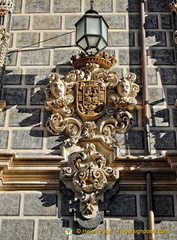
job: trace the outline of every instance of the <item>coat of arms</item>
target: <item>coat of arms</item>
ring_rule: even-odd
[[[117,170],[109,166],[114,157],[114,151],[115,147],[119,148],[116,135],[127,131],[132,127],[133,119],[131,111],[137,103],[135,98],[139,90],[138,85],[134,83],[136,79],[136,75],[131,72],[121,79],[116,72],[105,70],[115,61],[114,57],[103,52],[101,57],[94,56],[84,57],[82,54],[79,59],[73,58],[74,65],[78,68],[71,71],[61,80],[58,73],[51,73],[49,77],[49,83],[45,90],[47,99],[45,107],[53,113],[47,120],[47,128],[53,134],[59,135],[63,134],[68,135],[68,140],[65,147],[73,150],[69,150],[68,162],[70,160],[70,167],[63,168],[61,172],[61,176],[66,182],[69,178],[72,181],[73,187],[80,195],[81,209],[82,216],[86,219],[94,218],[98,212],[97,197],[102,191],[107,184],[109,178],[118,179],[119,174]],[[72,147],[72,145],[77,146],[77,151]]]
[[[77,102],[77,107],[79,115],[85,119],[88,120],[92,120],[96,117],[100,116],[104,109],[106,102],[106,88],[104,83],[103,82],[91,80],[92,81],[79,81],[77,84],[77,98],[76,96]]]

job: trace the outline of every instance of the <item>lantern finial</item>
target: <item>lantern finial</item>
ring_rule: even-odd
[[[94,0],[91,0],[90,3],[90,9],[93,10],[93,8]]]

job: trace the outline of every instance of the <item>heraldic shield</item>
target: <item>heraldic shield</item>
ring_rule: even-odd
[[[77,109],[80,116],[86,120],[95,119],[101,115],[102,113],[103,115],[104,108],[106,101],[106,88],[104,83],[100,81],[91,80],[89,81],[78,81],[77,84]]]

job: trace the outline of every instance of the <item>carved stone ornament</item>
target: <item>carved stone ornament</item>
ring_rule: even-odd
[[[137,103],[135,98],[139,90],[139,86],[135,84],[136,76],[134,73],[129,73],[122,79],[113,71],[108,71],[101,67],[97,64],[88,62],[85,67],[81,67],[81,69],[75,69],[70,71],[66,76],[64,80],[61,80],[58,73],[51,73],[49,77],[49,83],[46,87],[45,91],[47,100],[46,103],[46,109],[53,112],[47,121],[47,129],[54,135],[67,134],[69,137],[68,143],[71,145],[75,144],[82,138],[102,138],[107,145],[112,146],[118,146],[116,138],[116,133],[124,133],[132,127],[133,122],[133,118],[130,112],[134,108]]]
[[[81,215],[87,219],[94,218],[98,212],[98,207],[96,199],[97,195],[100,194],[108,183],[108,178],[118,179],[119,175],[118,170],[107,166],[107,160],[104,155],[97,151],[96,146],[92,143],[88,143],[90,144],[86,144],[82,151],[78,152],[72,156],[72,163],[73,161],[72,167],[66,167],[62,169],[62,178],[64,177],[68,178],[72,178],[72,182],[75,190],[79,193],[79,196],[81,204]]]
[[[80,69],[75,69],[66,74],[64,79],[61,80],[58,73],[51,73],[49,77],[49,82],[45,90],[47,100],[46,103],[46,109],[52,112],[51,116],[47,119],[47,128],[52,134],[59,135],[63,134],[68,135],[68,139],[65,143],[65,148],[67,153],[67,157],[69,167],[62,168],[61,177],[65,182],[72,181],[72,187],[76,193],[76,198],[80,198],[80,210],[83,218],[89,221],[96,221],[98,212],[98,205],[97,203],[98,197],[103,191],[111,179],[112,184],[118,177],[118,169],[109,167],[115,158],[115,152],[120,148],[117,139],[117,134],[124,133],[132,127],[133,119],[131,112],[137,103],[135,98],[139,90],[139,86],[134,83],[136,79],[136,75],[131,72],[121,79],[116,72],[107,70],[108,66],[112,66],[116,61],[114,57],[102,52],[99,56],[85,56],[81,53],[80,58],[72,57],[73,65]]]
[[[173,0],[169,5],[172,10],[173,11],[177,13],[177,2],[176,4]]]
[[[5,30],[2,28],[0,28],[0,74],[2,74],[4,70],[5,63],[7,50],[8,45],[10,37],[9,33],[5,33]]]
[[[10,0],[2,0],[4,1],[0,1],[0,17],[5,15],[10,11],[13,9],[14,5],[14,3]]]

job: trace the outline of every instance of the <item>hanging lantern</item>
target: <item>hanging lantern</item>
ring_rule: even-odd
[[[91,9],[87,11],[86,12],[84,16],[75,24],[76,28],[76,43],[82,50],[84,52],[88,55],[95,55],[99,52],[103,50],[108,44],[108,30],[109,26],[101,15],[99,15],[97,11],[93,10],[93,1],[91,1]]]

